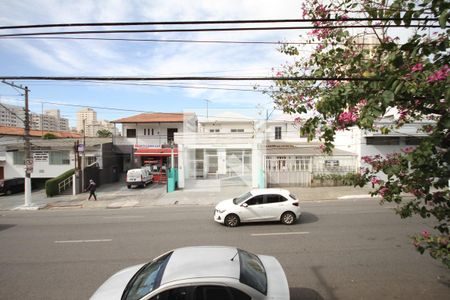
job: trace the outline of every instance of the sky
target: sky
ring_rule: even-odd
[[[188,43],[40,39],[1,39],[0,46],[0,75],[13,76],[203,76],[273,76],[279,66],[290,62],[289,58],[277,51],[278,46],[271,44],[234,44]],[[171,112],[196,111],[199,116],[206,115],[206,109],[226,110],[253,109],[271,112],[274,106],[273,101],[269,96],[253,90],[254,85],[268,86],[271,82],[152,82],[146,85],[116,83],[35,81],[15,82],[29,87],[30,111],[37,113],[50,109],[59,109],[63,117],[68,118],[71,126],[75,126],[75,113],[83,107],[93,107],[97,112],[97,119],[111,120],[134,115],[140,112]],[[57,23],[173,21],[272,19],[292,19],[301,18],[301,0],[128,0],[0,0],[0,26]],[[113,38],[257,41],[298,41],[302,32],[291,30],[287,31],[269,31],[192,33],[153,33],[100,36]],[[0,102],[23,106],[21,91],[0,83]],[[56,29],[44,28],[36,31],[50,31]],[[1,30],[2,35],[13,31]],[[88,37],[101,37],[97,34]]]

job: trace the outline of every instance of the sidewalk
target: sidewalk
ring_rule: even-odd
[[[202,189],[191,189],[177,190],[171,193],[167,193],[164,185],[154,184],[143,189],[129,189],[119,184],[110,184],[99,187],[97,194],[98,201],[87,201],[88,193],[84,193],[76,195],[63,195],[47,198],[44,191],[40,191],[32,193],[32,202],[36,209],[102,208],[143,207],[181,205],[207,205],[212,206],[222,200],[235,197],[250,190],[247,186],[206,187]],[[324,187],[304,188],[296,187],[288,188],[301,202],[306,201],[314,201],[331,200],[351,198],[370,198],[369,192],[371,188],[357,188],[346,186],[340,186],[338,187]],[[0,197],[0,210],[13,210],[17,209],[24,204],[24,194],[19,194],[5,197]]]

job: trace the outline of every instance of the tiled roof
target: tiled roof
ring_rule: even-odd
[[[59,138],[81,138],[81,135],[77,133],[60,131],[48,131],[34,130],[30,130],[30,136],[33,137],[40,137],[45,134],[50,133],[54,135]],[[0,126],[0,135],[17,136],[24,136],[24,128],[14,127]]]
[[[153,123],[176,122],[183,122],[186,114],[180,113],[143,113],[141,114],[129,117],[119,119],[111,121],[111,123]]]

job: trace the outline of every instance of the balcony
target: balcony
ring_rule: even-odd
[[[214,146],[223,146],[223,147],[240,145],[245,146],[251,146],[255,141],[255,137],[254,133],[243,132],[235,133],[215,133],[193,132],[183,133],[175,133],[174,138],[176,144],[181,144],[188,147],[199,146],[205,146],[209,145]]]

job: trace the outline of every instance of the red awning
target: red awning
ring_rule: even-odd
[[[162,156],[167,156],[167,157],[171,156],[172,150],[171,148],[140,148],[136,150],[135,149],[134,155],[137,156],[155,156],[153,157]],[[178,156],[178,149],[176,148],[173,149],[174,156]]]

